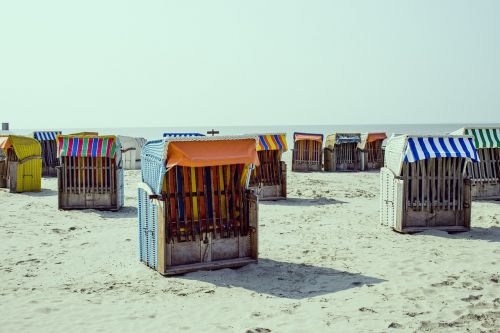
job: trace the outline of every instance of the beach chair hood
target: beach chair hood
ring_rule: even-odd
[[[470,135],[473,137],[475,146],[477,149],[490,148],[500,148],[500,128],[495,128],[491,127],[489,128],[485,127],[481,128],[476,128],[469,127],[465,128],[462,128],[449,134],[454,135]]]
[[[306,133],[299,132],[295,132],[294,135],[294,141],[298,141],[309,140],[320,142],[322,145],[323,141],[323,136],[322,134]]]
[[[13,135],[6,136],[0,136],[0,149],[6,150],[13,147],[14,152],[19,160],[21,160],[30,157],[37,156],[41,156],[41,147],[38,141],[33,138],[21,136]]]
[[[339,144],[352,143],[360,143],[361,141],[361,134],[359,133],[334,133],[329,135],[328,134],[326,141],[326,147],[332,150],[334,149],[335,145]]]
[[[36,131],[33,133],[33,137],[38,141],[45,141],[56,140],[57,135],[59,135],[63,132],[59,131]]]
[[[358,148],[361,150],[365,150],[368,143],[374,142],[379,140],[382,141],[386,139],[387,137],[386,133],[379,132],[381,133],[366,133],[361,135],[361,139],[359,143],[358,144]]]
[[[256,148],[256,139],[252,137],[193,137],[191,138],[184,138],[174,139],[166,141],[165,154],[166,155],[167,169],[177,165],[181,166],[198,167],[237,164],[250,164],[259,165],[259,161]]]
[[[194,137],[181,137],[158,140],[148,141],[143,148],[141,157],[142,169],[142,181],[150,186],[153,193],[160,193],[163,178],[168,169],[177,166],[199,167],[234,164],[259,165],[259,161],[256,148],[257,145],[255,136],[220,136],[216,137],[196,136]]]
[[[140,153],[140,152],[142,148],[146,142],[146,138],[137,137],[123,136],[119,135],[117,137],[120,143],[122,151],[126,151],[132,149],[134,149]]]
[[[97,136],[84,134],[86,135],[57,135],[57,157],[106,157],[113,158],[117,157],[117,151],[120,146],[119,142],[115,136]]]
[[[403,163],[409,163],[421,160],[444,157],[456,157],[465,158],[475,162],[479,160],[472,136],[451,136],[447,135],[441,136],[425,136],[401,135],[388,140],[385,152],[386,162],[386,167],[392,171],[396,175],[400,176]]]
[[[285,153],[288,149],[286,138],[286,134],[282,133],[278,133],[276,134],[262,134],[258,135],[257,142],[257,151],[279,150]]]

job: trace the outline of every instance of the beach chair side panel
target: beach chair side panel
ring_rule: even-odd
[[[472,197],[476,200],[485,200],[500,199],[500,148],[481,148],[477,150],[480,161],[476,163],[469,164],[467,171],[472,183]]]
[[[394,228],[399,224],[401,224],[402,208],[402,202],[399,201],[399,193],[401,192],[402,182],[396,179],[392,171],[386,168],[382,168],[380,176],[380,186],[381,190],[380,205],[380,223]]]

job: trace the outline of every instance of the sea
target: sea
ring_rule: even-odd
[[[453,124],[372,124],[374,125],[346,124],[312,125],[290,125],[282,126],[278,125],[262,126],[222,126],[200,127],[126,127],[104,128],[64,128],[42,129],[45,130],[57,130],[61,131],[65,134],[88,131],[97,132],[101,135],[120,135],[138,137],[143,137],[149,140],[162,138],[163,132],[195,132],[205,134],[209,131],[215,130],[220,133],[216,135],[233,135],[267,133],[286,133],[288,142],[293,142],[293,132],[301,132],[327,135],[332,133],[341,132],[368,133],[366,132],[385,132],[389,136],[392,134],[413,134],[428,135],[446,134],[466,126],[489,127],[500,127],[500,123],[481,124],[461,123]],[[36,129],[16,129],[11,126],[10,132],[14,134],[25,135],[31,135]]]

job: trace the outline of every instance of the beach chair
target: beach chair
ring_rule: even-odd
[[[10,192],[16,193],[23,192],[37,192],[41,190],[42,161],[41,152],[41,147],[39,142],[33,138],[23,136],[11,135],[0,135],[0,187],[4,188],[8,188]]]
[[[382,148],[382,144],[387,137],[386,133],[366,133],[361,135],[361,140],[357,147],[360,153],[360,171],[371,170],[377,170],[384,166],[384,152]]]
[[[33,134],[34,139],[36,139],[40,143],[42,151],[42,176],[56,176],[57,172],[56,167],[58,166],[57,149],[56,136],[62,133],[60,131],[35,131]]]
[[[361,133],[335,133],[327,136],[324,152],[325,156],[324,167],[325,171],[360,171],[360,153],[359,155],[358,145],[361,141]]]
[[[123,169],[126,170],[136,170],[140,169],[141,165],[141,152],[142,148],[146,142],[145,138],[125,136],[120,136],[116,136],[121,145],[121,150]]]
[[[472,192],[472,196],[473,200],[496,200],[500,199],[500,128],[486,127],[469,127],[462,128],[450,134],[453,135],[472,135],[478,155],[479,159],[478,163],[469,164],[467,171],[471,180]]]
[[[381,223],[389,226],[400,233],[410,233],[433,229],[451,232],[468,231],[470,227],[471,209],[471,183],[466,174],[466,169],[471,162],[477,162],[478,158],[472,137],[468,136],[422,136],[402,135],[388,140],[385,152],[386,167],[381,168],[381,204],[380,215]]]
[[[58,209],[92,209],[117,211],[124,205],[124,184],[120,141],[114,136],[100,136],[89,134],[81,135],[57,135],[57,147],[59,162],[57,169],[58,181]]]
[[[286,163],[281,160],[282,153],[287,151],[286,134],[280,133],[275,134],[262,134],[257,136],[257,149],[260,165],[253,170],[250,182],[250,186],[258,194],[259,200],[273,200],[286,199]]]
[[[321,134],[304,133],[296,132],[294,135],[294,148],[292,152],[292,171],[302,172],[315,171],[322,171],[322,155],[323,135]]]
[[[139,260],[163,275],[174,275],[199,270],[207,270],[243,266],[258,261],[258,203],[256,195],[248,187],[252,166],[259,163],[256,148],[255,136],[213,137],[195,136],[197,137],[175,137],[147,142],[143,148],[141,169],[142,181],[138,187]]]

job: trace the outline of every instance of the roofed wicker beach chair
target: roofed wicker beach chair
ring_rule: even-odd
[[[260,165],[253,170],[250,181],[250,187],[256,191],[260,200],[273,200],[286,199],[286,163],[281,160],[283,152],[287,152],[287,147],[286,134],[281,133],[275,134],[262,134],[257,136],[257,149]]]
[[[323,136],[322,134],[304,133],[296,132],[294,135],[294,148],[292,152],[292,171],[304,172],[311,171],[322,171],[322,154]]]
[[[138,193],[139,247],[140,260],[163,275],[174,275],[193,271],[242,266],[256,262],[258,257],[258,201],[256,195],[249,188],[250,173],[253,166],[259,164],[256,148],[256,138],[247,136],[219,137],[192,136],[190,137],[175,137],[146,142],[142,152],[142,181],[139,185]]]
[[[361,142],[357,145],[360,153],[360,168],[362,171],[369,170],[377,170],[384,166],[384,152],[382,148],[382,144],[387,137],[386,133],[379,132],[377,133],[365,133],[361,135]]]
[[[56,136],[62,133],[61,131],[34,131],[33,136],[36,140],[40,142],[41,147],[42,151],[42,176],[56,176],[57,172],[56,168],[58,165]]]
[[[326,139],[325,150],[325,158],[324,167],[325,171],[360,171],[360,154],[358,149],[358,145],[361,141],[361,133],[333,133],[335,134],[328,135]]]
[[[58,203],[59,209],[81,209],[118,210],[124,205],[124,183],[120,141],[114,136],[100,136],[89,134],[57,136],[57,147],[59,162],[58,173]]]
[[[41,147],[39,142],[33,138],[23,136],[11,135],[0,135],[0,187],[7,188],[12,192],[37,192],[41,190],[42,162],[41,151]]]
[[[475,200],[485,200],[500,199],[500,128],[474,127],[462,128],[450,134],[455,135],[472,135],[479,158],[479,163],[470,164],[467,171],[472,183],[472,198]]]
[[[471,162],[477,163],[478,159],[472,136],[417,136],[403,135],[389,139],[385,152],[386,167],[381,169],[381,211],[380,215],[381,223],[391,227],[398,232],[409,233],[433,229],[451,232],[468,231],[470,227],[471,209],[471,183],[466,173],[466,169]]]
[[[141,168],[141,154],[142,148],[146,142],[145,138],[138,137],[122,136],[117,136],[117,137],[121,145],[122,162],[124,170],[137,170]]]

